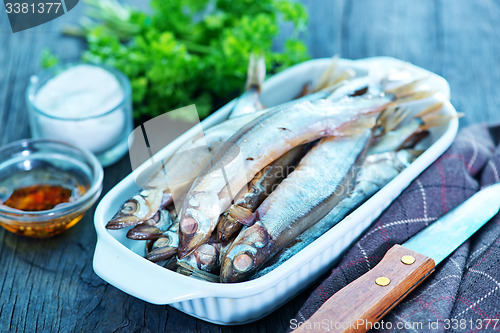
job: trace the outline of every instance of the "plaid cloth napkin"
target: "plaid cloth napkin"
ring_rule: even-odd
[[[314,289],[294,319],[296,323],[304,322],[333,294],[374,267],[394,244],[401,244],[448,211],[459,205],[482,187],[500,181],[500,126],[488,128],[484,125],[474,125],[460,131],[455,141],[448,151],[419,176],[380,217],[364,235],[347,253],[340,263],[331,271],[330,275]],[[500,331],[500,219],[500,213],[439,265],[434,273],[386,316],[383,320],[391,323],[392,328],[387,325],[374,331],[386,332],[390,331],[405,332],[437,332],[448,331],[455,332]]]

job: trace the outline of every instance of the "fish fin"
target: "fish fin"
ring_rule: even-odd
[[[443,108],[443,102],[438,102],[431,105],[427,108],[415,115],[413,118],[420,119],[422,124],[419,128],[422,131],[428,130],[428,129],[442,124],[447,122],[452,119],[456,118],[460,118],[464,116],[463,112],[455,115],[443,115],[437,113]]]
[[[328,83],[328,87],[333,86],[335,86],[344,81],[346,81],[352,79],[355,75],[355,73],[353,69],[347,68],[347,69],[343,71],[337,75],[333,76]]]
[[[396,87],[391,89],[385,90],[385,94],[389,95],[393,95],[397,98],[402,98],[406,96],[411,95],[415,92],[416,87],[421,83],[426,80],[430,76],[424,76],[424,77],[417,79],[405,84]]]
[[[338,62],[339,56],[335,55],[332,59],[329,65],[325,71],[323,73],[320,78],[318,82],[313,89],[313,93],[324,89],[328,87],[329,86],[328,82],[330,81],[330,77],[337,71],[338,66]]]
[[[425,90],[415,91],[411,93],[402,96],[394,95],[395,99],[392,103],[395,105],[400,105],[409,102],[426,98],[434,95],[439,92],[438,91],[433,89],[428,89],[430,90]]]
[[[461,118],[466,115],[463,113],[459,113],[456,115],[437,115],[433,116],[430,120],[429,118],[420,126],[420,130],[424,131],[429,129],[443,124],[447,122],[452,119],[456,119]]]
[[[310,94],[312,90],[312,83],[309,81],[303,85],[301,91],[294,97],[294,101],[296,99],[298,99]]]
[[[382,111],[377,120],[377,126],[381,131],[383,133],[387,133],[393,130],[400,123],[401,119],[403,119],[406,114],[406,110],[404,110],[394,105],[390,105],[390,106]]]
[[[410,115],[410,110],[408,109],[402,108],[397,109],[400,110],[396,115],[395,113],[394,119],[393,119],[391,124],[390,125],[390,129],[388,130],[392,131],[393,130],[401,124],[402,124],[405,119],[408,119],[409,113]]]
[[[246,90],[255,89],[260,92],[264,81],[266,73],[266,69],[265,58],[263,54],[257,56],[253,53],[250,54],[248,71],[247,73]]]
[[[421,111],[414,116],[415,118],[419,118],[423,119],[426,116],[432,114],[434,114],[442,109],[443,105],[443,102],[438,102],[431,105],[422,111]]]
[[[351,126],[346,126],[341,128],[340,131],[340,135],[343,136],[353,136],[358,135],[364,132],[368,129],[374,128],[374,127],[376,123],[376,117],[374,116],[369,116],[367,117],[363,117],[356,120],[354,122]]]
[[[398,127],[406,118],[407,120],[410,113],[410,110],[406,108],[402,108],[395,105],[391,105],[382,112],[377,120],[377,127],[381,129],[381,133],[387,133],[392,131]]]
[[[212,282],[219,282],[220,278],[218,275],[213,274],[200,270],[189,265],[183,262],[178,261],[177,263],[179,267],[177,268],[177,272],[181,274],[202,280]]]
[[[386,124],[388,121],[390,114],[391,114],[396,111],[396,106],[392,105],[388,105],[390,106],[388,107],[382,111],[377,119],[377,127],[384,128]]]
[[[412,154],[412,157],[416,158],[422,154],[425,150],[421,149],[417,149],[407,148],[409,149],[405,149],[411,156]]]

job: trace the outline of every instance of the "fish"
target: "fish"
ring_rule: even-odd
[[[181,201],[184,195],[189,189],[193,181],[205,165],[226,140],[232,136],[237,130],[249,122],[261,115],[262,113],[256,112],[256,113],[244,115],[227,120],[210,128],[189,140],[168,159],[141,187],[166,190],[171,194],[173,203]]]
[[[193,253],[188,256],[184,258],[178,258],[177,261],[178,264],[186,268],[190,267],[193,270],[197,270],[210,273],[218,276],[220,269],[220,253],[223,247],[228,244],[217,241],[215,236],[211,238],[211,239],[197,248]]]
[[[442,109],[443,103],[438,101],[411,117],[407,109],[395,109],[380,115],[378,124],[383,130],[375,144],[369,149],[367,157],[359,172],[354,188],[348,196],[332,209],[330,213],[312,227],[304,232],[267,262],[264,268],[255,273],[250,279],[254,279],[267,274],[304,248],[340,221],[348,214],[355,209],[401,172],[405,168],[423,151],[413,149],[416,143],[415,137],[421,138],[420,134],[453,118],[464,116],[460,114],[456,116],[437,114]]]
[[[187,142],[165,162],[161,168],[145,181],[138,180],[145,191],[157,192],[162,189],[165,197],[164,205],[181,202],[196,176],[225,141],[246,124],[268,112],[281,109],[283,105],[272,108],[234,117],[206,130],[204,134],[196,136]],[[159,236],[163,232],[152,225],[137,228],[128,236],[153,239]],[[125,224],[120,222],[120,217],[118,213],[106,226],[112,230],[144,223],[146,219],[136,215],[133,220]],[[285,106],[290,106],[296,103],[317,101],[332,93],[336,94],[334,89],[328,92],[322,92],[311,95],[303,99],[286,103]],[[341,92],[333,96],[341,96],[362,86],[366,85],[366,80],[358,80],[343,87]],[[128,211],[131,199],[124,203],[120,211]],[[152,203],[152,208],[147,217],[151,218],[155,213],[156,203]],[[148,204],[147,197],[144,203]]]
[[[277,161],[272,166],[268,166],[261,172],[262,176],[256,179],[251,191],[245,193],[238,204],[245,204],[245,207],[255,207],[259,205],[262,201],[272,190],[278,180],[284,178],[293,169],[295,165],[309,147],[303,146],[299,146],[285,155]],[[138,240],[156,240],[163,237],[155,244],[153,253],[148,257],[154,260],[162,260],[171,255],[177,250],[173,248],[178,242],[178,235],[172,233],[173,229],[169,229],[165,236],[165,229],[159,221],[161,221],[158,216],[152,223],[148,223],[140,224],[128,231],[127,238]],[[217,237],[218,241],[222,243],[227,242],[232,235],[230,232],[237,232],[239,225],[236,229],[231,226],[227,226],[228,230],[224,230],[226,237]],[[236,223],[240,220],[233,219],[230,221]],[[162,248],[167,246],[167,250]],[[236,218],[241,216],[235,216]]]
[[[155,193],[161,189],[164,194],[164,205],[182,201],[193,181],[207,163],[224,142],[238,130],[250,122],[266,113],[292,106],[297,103],[318,101],[333,93],[332,98],[337,98],[367,85],[367,79],[360,79],[341,86],[340,92],[335,92],[337,88],[310,95],[298,100],[290,102],[280,106],[260,111],[256,110],[252,113],[236,116],[210,128],[186,142],[171,156],[165,161],[161,161],[161,167],[144,181],[145,175],[138,177],[137,181],[139,186],[145,191],[151,191]],[[144,196],[145,200],[138,200],[143,203],[142,207],[153,207],[146,217],[128,217],[127,213],[135,204],[132,198],[126,201],[120,209],[127,217],[128,223],[120,223],[122,215],[116,214],[106,226],[110,229],[117,229],[142,223],[156,213],[155,208],[159,205],[155,202],[147,203],[148,196]]]
[[[378,120],[387,124],[382,127],[384,132],[378,135],[379,139],[370,149],[369,154],[374,154],[392,151],[396,151],[405,148],[414,147],[417,143],[423,139],[429,134],[428,130],[433,127],[438,126],[449,121],[453,118],[459,118],[463,116],[463,112],[455,115],[438,114],[444,103],[440,101],[432,104],[423,110],[412,116],[409,115],[409,110],[404,108],[395,108],[394,112],[388,112],[391,119],[385,119],[385,115]]]
[[[255,191],[246,192],[247,198],[242,196],[240,204],[244,203],[249,207],[255,207],[272,191],[271,187],[276,184],[277,179],[284,178],[295,166],[291,164],[296,163],[309,147],[304,146],[300,146],[288,153],[277,161],[281,162],[279,165],[282,170],[278,170],[278,165],[269,166],[264,169],[262,173],[262,177],[258,178],[258,182],[251,188]],[[157,227],[156,223],[144,223],[136,226],[128,231],[127,238],[138,240],[155,240],[160,239],[154,243],[154,249],[149,251],[148,259],[152,259],[152,261],[160,261],[176,253],[176,248],[178,241],[177,226],[168,230],[166,234],[160,223]],[[227,242],[232,235],[229,230],[224,230],[226,237],[216,237],[220,243]],[[233,233],[240,229],[236,224],[236,228],[230,228],[233,226],[227,226]],[[271,176],[273,169],[277,177]],[[231,220],[231,222],[236,222],[240,220]]]
[[[408,111],[394,107],[388,108],[378,116],[376,125],[372,132],[374,137],[372,141],[376,143],[377,149],[368,148],[368,156],[363,165],[353,191],[327,214],[324,218],[310,228],[302,235],[295,225],[289,225],[290,229],[299,236],[291,246],[291,250],[285,252],[288,256],[280,256],[278,261],[281,263],[330,228],[358,205],[393,178],[415,158],[415,151],[410,152],[405,150],[398,153],[402,142],[406,141],[416,132],[420,132],[423,126],[427,129],[440,124],[450,116],[434,114],[442,108],[442,102],[437,102],[410,118]],[[279,243],[276,233],[265,236],[271,240],[276,241],[270,254],[258,252],[254,243],[241,241],[240,236],[234,241],[232,246],[243,245],[253,245],[254,248],[247,246],[247,252],[241,252],[231,253],[232,249],[228,250],[226,257],[233,258],[233,272],[240,264],[245,269],[247,265],[264,262],[280,251],[280,244],[293,242],[292,238],[286,238]],[[221,272],[221,278],[231,282],[247,278],[249,274],[227,273],[226,258]],[[249,248],[259,255],[249,259]],[[274,226],[273,215],[267,224]],[[286,201],[296,210],[293,200]],[[270,229],[268,225],[264,231],[260,230],[261,234]],[[274,219],[283,218],[283,212]],[[287,237],[292,231],[287,230]],[[257,273],[258,277],[263,273]],[[267,244],[273,243],[268,240]],[[317,190],[311,192],[317,193]],[[343,158],[342,154],[339,158]]]
[[[263,108],[263,106],[260,101],[260,94],[262,89],[262,85],[266,74],[265,56],[256,56],[253,52],[250,56],[245,92],[237,99],[236,104],[230,114],[230,118],[252,113]]]
[[[264,201],[255,212],[256,222],[251,226],[242,230],[232,243],[223,260],[221,271],[221,282],[236,282],[244,280],[252,275],[272,256],[303,232],[327,215],[351,190],[354,185],[356,176],[360,166],[363,162],[372,138],[372,128],[367,128],[359,134],[347,137],[335,136],[322,139],[319,143],[306,154],[297,167]]]
[[[261,115],[263,113],[255,113],[234,118],[223,122],[208,129],[203,133],[193,138],[187,142],[167,160],[162,162],[162,167],[157,170],[150,176],[146,173],[138,177],[137,182],[142,189],[131,198],[124,202],[118,211],[106,225],[107,229],[119,229],[144,223],[159,211],[160,207],[180,202],[189,189],[193,181],[218,148],[241,127]]]
[[[254,220],[254,212],[261,203],[288,174],[294,170],[297,164],[311,146],[307,145],[302,145],[291,150],[269,165],[262,170],[253,178],[244,194],[226,211],[219,217],[219,221],[217,225],[217,239],[222,242],[227,241],[240,231],[243,225],[251,225]]]
[[[346,217],[349,213],[353,211],[406,168],[417,156],[413,150],[400,150],[368,155],[360,169],[353,190],[322,219],[297,237],[284,248],[266,262],[263,268],[257,271],[250,279],[256,279],[268,273],[276,268],[310,244]]]
[[[168,209],[160,209],[154,217],[144,223],[138,225],[128,231],[126,237],[130,239],[139,240],[155,240],[161,237],[163,233],[167,231],[173,223],[173,218],[172,220],[171,214]]]
[[[294,147],[328,136],[343,136],[367,115],[378,114],[390,105],[432,95],[434,91],[414,92],[415,85],[411,83],[394,89],[388,94],[355,93],[355,98],[345,94],[351,90],[343,89],[340,95],[337,90],[332,94],[336,98],[322,99],[312,102],[303,100],[292,102],[273,108],[246,125],[231,137],[205,167],[193,184],[187,195],[181,210],[179,232],[179,250],[178,254],[181,258],[187,256],[197,247],[205,242],[215,229],[219,217],[229,206],[237,193],[264,167]],[[373,86],[368,86],[367,91],[374,90]]]
[[[132,226],[142,223],[151,219],[155,216],[162,206],[170,202],[171,197],[168,192],[166,194],[160,189],[144,189],[123,203],[120,209],[107,224],[105,228],[112,229],[120,229],[125,227]]]

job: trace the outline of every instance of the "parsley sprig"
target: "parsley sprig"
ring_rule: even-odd
[[[268,73],[275,73],[291,65],[308,59],[306,46],[297,38],[307,23],[307,13],[302,4],[285,0],[150,0],[151,11],[147,13],[130,6],[121,4],[114,0],[86,0],[87,5],[86,16],[82,18],[79,28],[66,28],[67,33],[85,37],[88,43],[88,49],[82,56],[83,60],[113,66],[127,75],[131,81],[133,91],[134,117],[143,119],[151,118],[173,109],[195,103],[201,119],[234,97],[242,93],[249,57],[252,52],[265,54]],[[283,21],[292,26],[293,33],[284,43],[282,52],[273,51],[273,43]]]

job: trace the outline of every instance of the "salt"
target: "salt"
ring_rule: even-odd
[[[49,80],[38,90],[33,101],[36,108],[41,111],[36,119],[37,123],[31,126],[35,128],[36,136],[45,138],[65,141],[86,148],[95,153],[101,152],[111,148],[118,143],[123,135],[126,125],[125,113],[121,104],[125,98],[125,94],[120,83],[114,75],[101,67],[84,64],[80,64],[69,68]]]

